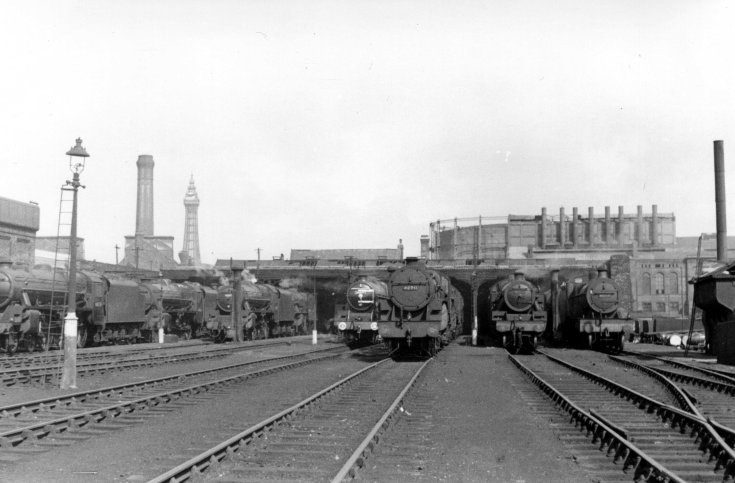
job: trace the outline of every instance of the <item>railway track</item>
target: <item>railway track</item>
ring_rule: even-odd
[[[350,375],[294,405],[265,419],[151,480],[151,482],[214,481],[341,481],[352,477],[358,471],[397,411],[401,410],[401,402],[430,360],[418,362],[397,362],[391,359],[384,359]]]
[[[0,407],[0,462],[14,462],[26,455],[69,444],[123,426],[139,424],[161,412],[171,411],[178,406],[195,403],[197,399],[207,398],[235,387],[250,379],[340,356],[347,351],[342,346],[253,362],[235,364],[218,368],[176,375],[90,391],[82,391],[63,396]]]
[[[706,419],[712,425],[731,447],[735,446],[735,379],[703,368],[680,362],[657,358],[653,359],[645,359],[643,364],[626,357],[619,357],[609,356],[614,360],[629,367],[652,372],[672,383],[676,383],[693,403],[696,408],[692,411]]]
[[[105,353],[100,357],[99,353],[83,354],[77,358],[76,368],[78,377],[103,374],[108,372],[149,367],[176,362],[179,363],[222,358],[241,351],[259,349],[288,344],[288,341],[273,343],[259,343],[244,345],[209,346],[202,350],[199,346],[181,351],[160,350],[149,353],[136,350],[132,355],[127,352]],[[52,358],[48,364],[29,365],[0,369],[0,385],[9,386],[24,384],[42,384],[55,383],[60,380],[64,366],[62,358]]]
[[[595,466],[609,469],[595,471],[596,475],[602,480],[618,480],[622,477],[637,481],[726,481],[735,477],[735,453],[709,423],[702,417],[662,403],[600,376],[548,355],[527,357],[509,356],[512,362],[536,385],[544,392],[559,409],[567,413],[574,427],[559,427],[564,439],[572,443],[577,451]],[[590,441],[597,449],[589,446]]]

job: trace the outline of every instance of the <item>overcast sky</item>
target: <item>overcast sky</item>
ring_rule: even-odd
[[[585,217],[589,206],[602,215],[605,206],[635,214],[637,205],[676,215],[678,236],[715,231],[713,140],[724,139],[731,235],[735,230],[735,149],[735,5],[730,1],[624,0],[596,1],[399,1],[243,0],[38,1],[3,1],[0,27],[3,73],[0,79],[0,128],[3,175],[0,196],[40,203],[42,236],[56,235],[60,186],[71,177],[65,153],[79,136],[90,154],[79,197],[79,236],[84,237],[87,258],[114,263],[116,246],[135,231],[137,157],[145,153],[154,156],[155,236],[175,236],[175,254],[182,248],[185,221],[183,199],[192,174],[200,197],[199,234],[203,262],[227,258],[270,258],[297,248],[391,248],[403,238],[407,255],[419,255],[419,236],[428,234],[430,221],[459,217],[539,214],[543,206],[552,214],[577,207]]]

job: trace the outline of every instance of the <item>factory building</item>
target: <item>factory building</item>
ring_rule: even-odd
[[[558,215],[549,215],[544,207],[538,215],[509,215],[505,217],[483,217],[440,220],[430,223],[430,235],[421,238],[421,255],[430,260],[447,260],[480,259],[486,261],[543,258],[578,258],[593,254],[596,259],[600,253],[628,253],[633,255],[638,251],[661,251],[676,245],[675,215],[668,213],[658,213],[657,205],[653,205],[650,213],[645,213],[639,204],[636,213],[625,213],[623,207],[619,205],[617,216],[611,216],[610,207],[605,207],[604,215],[596,215],[592,207],[588,209],[587,217],[580,214],[575,206],[569,215],[560,207]]]
[[[0,196],[0,260],[31,266],[35,263],[35,242],[36,234],[39,228],[40,212],[39,206],[34,203],[27,203],[6,198]]]
[[[503,217],[481,217],[440,220],[430,223],[430,235],[421,236],[421,255],[429,260],[444,261],[448,264],[525,266],[538,265],[551,267],[570,263],[587,265],[594,267],[615,259],[630,291],[631,316],[638,318],[656,318],[683,319],[690,313],[694,289],[688,282],[696,275],[698,249],[705,269],[715,261],[716,243],[715,239],[706,239],[698,246],[698,237],[676,237],[676,219],[673,213],[659,213],[657,205],[652,205],[650,212],[645,212],[640,204],[634,213],[626,213],[621,205],[613,217],[609,206],[599,216],[590,206],[585,216],[574,207],[570,215],[562,206],[556,215],[549,215],[545,207],[537,215],[510,215]],[[735,259],[735,249],[728,252],[728,259]]]

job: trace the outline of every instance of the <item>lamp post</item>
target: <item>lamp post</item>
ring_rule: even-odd
[[[77,221],[77,193],[79,187],[85,188],[79,181],[79,177],[85,166],[85,158],[90,156],[82,145],[82,139],[77,137],[75,146],[66,153],[69,157],[69,168],[73,175],[72,181],[67,180],[66,184],[62,189],[73,191],[73,197],[71,227],[69,241],[69,262],[67,300],[67,314],[64,321],[64,363],[62,372],[61,389],[76,389],[76,360],[77,338],[76,295]]]

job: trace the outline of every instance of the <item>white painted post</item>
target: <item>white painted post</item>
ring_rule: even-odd
[[[64,319],[64,362],[61,386],[62,389],[76,389],[76,371],[77,327],[78,320],[74,312],[69,312]]]

